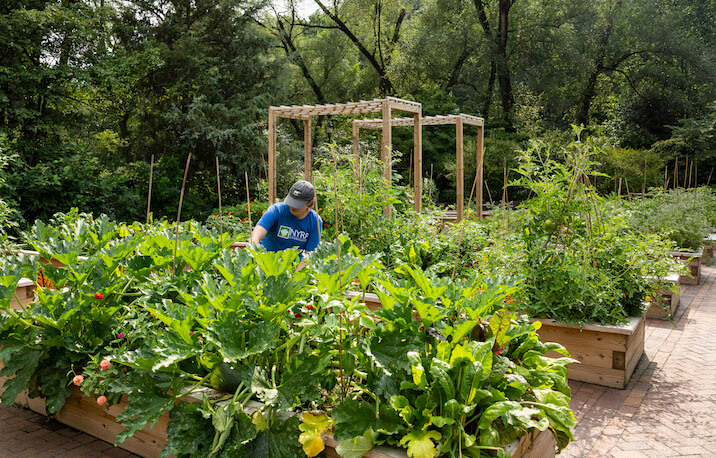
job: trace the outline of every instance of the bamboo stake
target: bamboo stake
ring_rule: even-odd
[[[334,215],[336,227],[335,228],[335,235],[337,254],[337,262],[338,272],[339,290],[342,291],[341,255],[340,244],[340,240],[338,232],[338,209],[339,203],[337,195],[338,186],[337,173],[337,167],[335,149],[335,145],[331,144],[331,149],[333,160],[334,195]],[[345,384],[345,373],[343,368],[342,353],[342,339],[343,317],[342,313],[339,313],[339,361],[341,377],[341,399],[344,399],[347,390]]]
[[[252,222],[252,218],[250,202],[249,186],[248,179],[248,175],[246,171],[245,172],[246,196],[247,201],[248,213],[249,229],[249,233],[251,233],[253,226]]]
[[[454,278],[461,248],[462,241],[464,236],[464,230],[466,222],[461,220],[461,230],[455,260],[451,277],[451,282]],[[468,209],[470,208],[472,196],[476,186],[479,170],[477,170],[475,178],[473,184],[468,202]]]
[[[223,247],[223,218],[222,207],[221,192],[220,175],[219,160],[218,155],[214,157],[216,162],[217,184],[217,189],[219,208],[220,230],[220,243]]]
[[[507,190],[507,186],[506,188],[507,180],[507,175],[506,156],[503,156],[503,186],[502,203],[503,209],[505,208],[507,195],[506,196]]]
[[[153,172],[154,160],[154,155],[153,153],[151,157],[150,170],[149,185],[148,196],[147,211],[146,220],[146,224],[149,224],[150,210],[152,191]]]
[[[187,178],[190,162],[192,154],[190,152],[187,159],[180,195],[180,198],[178,210],[177,217],[175,225],[175,241],[173,257],[173,274],[176,275],[176,261],[178,241],[178,234],[181,212],[182,207],[183,203],[183,199],[185,190],[185,185]]]
[[[617,196],[618,198],[621,197],[622,185],[622,177],[620,177],[619,180],[618,192]]]
[[[689,175],[688,186],[689,188],[692,187],[692,178],[694,166],[694,160],[692,159],[690,164]]]
[[[664,183],[664,190],[665,192],[667,188],[667,184],[669,180],[668,177],[668,165],[665,165]]]
[[[631,201],[631,194],[629,189],[628,182],[627,178],[625,176],[624,180],[627,194],[628,199]]]
[[[673,181],[675,191],[678,187],[678,155],[675,160],[674,169],[674,181]]]
[[[710,184],[711,178],[714,170],[714,166],[712,166],[712,168],[709,174],[709,175],[706,186],[709,186]]]
[[[488,196],[490,200],[491,205],[493,205],[494,201],[493,201],[489,187],[489,186],[486,180],[484,182],[486,189],[488,193]]]
[[[686,190],[687,186],[687,179],[689,171],[689,159],[688,154],[685,158],[684,175],[683,186]]]
[[[647,164],[647,160],[645,157],[644,162],[644,172],[642,190],[642,202],[644,201],[645,197],[646,180]]]

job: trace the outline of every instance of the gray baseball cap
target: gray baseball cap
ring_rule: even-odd
[[[309,181],[300,180],[293,184],[289,191],[289,192],[284,201],[285,203],[294,208],[303,208],[314,198],[315,194],[314,186]]]

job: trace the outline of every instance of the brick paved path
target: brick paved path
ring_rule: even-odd
[[[716,267],[702,267],[702,283],[698,286],[689,286],[682,294],[681,302],[676,312],[674,322],[647,319],[645,353],[625,391],[579,382],[570,382],[573,392],[571,405],[579,423],[574,431],[575,440],[561,454],[565,457],[626,457],[630,458],[679,456],[684,457],[716,457],[716,285]]]
[[[70,457],[74,458],[95,457],[132,457],[136,456],[113,445],[95,438],[24,408],[0,406],[0,457],[41,457],[45,458],[56,457]]]
[[[716,267],[704,267],[701,285],[688,287],[683,293],[675,318],[676,328],[669,321],[647,320],[645,352],[626,390],[607,388],[580,382],[569,382],[573,390],[572,407],[579,422],[574,432],[575,440],[561,454],[565,457],[626,457],[630,458],[679,456],[686,457],[716,457]],[[24,409],[0,406],[0,457],[108,457],[135,456],[109,444]]]

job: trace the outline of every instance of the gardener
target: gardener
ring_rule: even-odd
[[[319,245],[323,221],[313,208],[315,203],[315,189],[311,183],[301,180],[293,184],[283,203],[272,204],[259,220],[250,237],[250,243],[255,244],[261,243],[268,251],[276,252],[291,248],[297,248],[302,251],[313,251]]]

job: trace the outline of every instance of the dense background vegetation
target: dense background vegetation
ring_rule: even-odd
[[[715,162],[716,86],[716,11],[711,0],[599,0],[592,2],[517,0],[431,0],[399,2],[390,0],[305,0],[301,3],[247,0],[5,0],[0,7],[0,221],[15,221],[20,226],[74,206],[122,220],[145,219],[150,158],[155,156],[153,212],[170,218],[176,210],[183,166],[189,152],[193,157],[183,215],[204,220],[216,205],[214,160],[220,158],[225,203],[238,203],[245,198],[243,174],[248,171],[253,197],[258,197],[265,171],[267,107],[272,104],[330,103],[393,95],[420,101],[426,115],[462,112],[486,117],[488,124],[485,176],[493,199],[500,199],[504,166],[514,167],[515,152],[536,137],[558,144],[572,141],[569,124],[581,124],[608,144],[600,169],[639,191],[646,174],[646,186],[663,185],[666,167],[672,187],[674,167],[678,162],[680,185],[688,168],[692,185],[716,181],[712,174]],[[449,127],[424,130],[424,174],[435,179],[442,202],[453,203],[454,137]],[[299,173],[301,126],[281,121],[279,135],[284,177]],[[334,118],[333,142],[350,142],[349,119]],[[409,134],[395,131],[395,149],[409,153]],[[325,142],[325,119],[318,119],[313,144]],[[602,193],[616,190],[617,179],[602,179],[597,183]],[[408,178],[406,159],[395,168]],[[466,176],[474,174],[471,161],[467,161]]]

